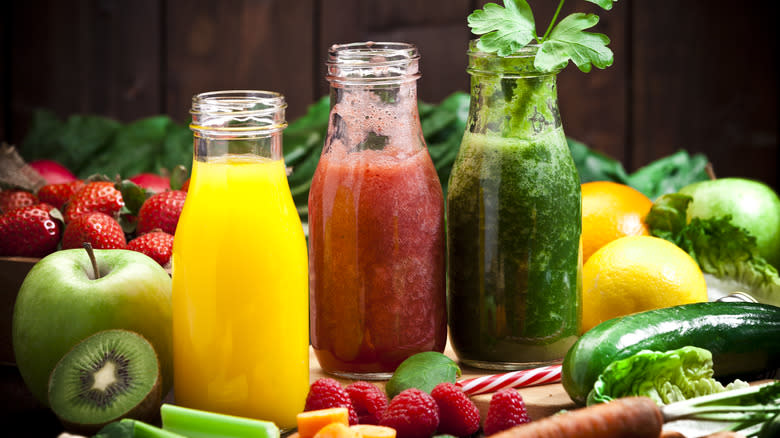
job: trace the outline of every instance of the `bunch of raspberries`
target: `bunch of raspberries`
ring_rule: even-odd
[[[398,438],[428,438],[436,434],[443,434],[461,437],[473,435],[480,429],[480,415],[476,406],[461,389],[454,384],[448,382],[437,385],[430,394],[414,388],[404,390],[389,402],[384,392],[373,384],[362,381],[355,382],[344,387],[336,380],[329,378],[320,378],[312,384],[306,400],[305,411],[339,407],[348,408],[350,424],[375,424],[395,428]],[[483,431],[485,435],[491,435],[519,424],[530,422],[521,394],[516,389],[505,389],[495,393],[491,399]]]

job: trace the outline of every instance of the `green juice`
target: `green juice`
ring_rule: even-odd
[[[513,78],[472,74],[472,104],[468,126],[450,178],[447,207],[448,244],[448,311],[451,343],[460,360],[468,365],[496,369],[526,368],[561,360],[579,334],[581,317],[580,270],[581,199],[579,177],[569,151],[557,108],[554,75]]]

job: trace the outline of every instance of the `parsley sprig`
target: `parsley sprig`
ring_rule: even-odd
[[[543,36],[537,36],[535,21],[530,6],[526,0],[503,0],[504,7],[494,3],[487,3],[483,9],[475,11],[468,16],[468,24],[475,35],[481,35],[477,43],[477,49],[490,53],[496,52],[500,57],[510,55],[534,41],[540,46],[534,60],[534,67],[541,72],[550,72],[562,69],[572,60],[580,70],[587,73],[591,70],[592,65],[602,69],[613,64],[613,53],[607,46],[610,41],[606,35],[598,33],[584,32],[598,23],[599,18],[596,14],[576,13],[569,15],[556,24],[560,12],[565,0],[560,1],[553,17]],[[615,0],[585,0],[597,5],[606,10],[610,10]]]

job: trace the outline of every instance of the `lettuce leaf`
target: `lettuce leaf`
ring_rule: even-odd
[[[612,362],[598,378],[588,396],[587,404],[604,403],[620,397],[633,396],[644,396],[652,398],[659,406],[696,397],[748,386],[746,382],[737,380],[725,387],[713,378],[712,355],[708,350],[691,346],[687,346],[679,349],[663,352],[644,350],[630,357]]]
[[[658,198],[645,219],[652,235],[671,241],[691,255],[705,274],[711,299],[736,291],[741,291],[749,294],[762,303],[780,306],[780,278],[776,269],[758,254],[755,238],[744,229],[733,225],[729,216],[705,219],[695,218],[686,224],[686,212],[692,198],[687,195],[676,193],[664,195]]]

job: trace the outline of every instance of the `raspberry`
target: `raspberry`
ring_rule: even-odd
[[[396,429],[397,438],[430,438],[436,430],[439,424],[438,408],[435,400],[428,394],[416,388],[410,388],[403,391],[392,399],[379,424]]]
[[[484,434],[488,436],[521,424],[530,422],[523,399],[518,391],[512,388],[506,388],[495,393],[492,397],[489,406],[484,428]]]
[[[309,392],[306,399],[304,411],[310,411],[338,407],[344,407],[348,409],[349,413],[349,421],[350,425],[357,424],[358,418],[354,407],[347,392],[338,381],[330,378],[321,378],[311,384]]]
[[[378,425],[380,420],[388,405],[388,401],[385,393],[376,386],[370,383],[362,381],[358,381],[348,385],[346,389],[358,416],[358,424],[367,424]]]
[[[438,406],[440,419],[440,422],[437,433],[442,434],[447,434],[460,437],[471,435],[479,429],[480,425],[480,415],[477,407],[462,390],[452,383],[446,382],[437,385],[431,393]]]

